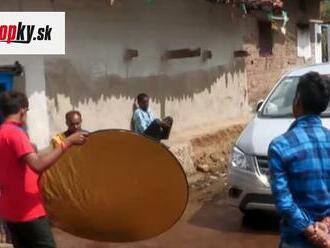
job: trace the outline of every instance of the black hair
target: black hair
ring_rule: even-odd
[[[16,91],[8,91],[10,92],[5,92],[1,94],[0,99],[0,112],[5,118],[11,115],[16,114],[22,109],[25,108],[27,109],[29,106],[29,104],[27,96],[23,93]]]
[[[82,117],[82,116],[80,112],[76,110],[72,110],[72,111],[67,112],[65,116],[66,120],[68,120],[71,116],[76,115],[78,115],[81,119]]]
[[[306,114],[315,114],[319,115],[327,109],[329,103],[330,97],[330,81],[328,77],[322,76],[316,72],[309,72],[301,77],[297,86],[296,95],[299,95],[299,99],[301,100],[302,106]]]
[[[140,93],[137,97],[138,103],[142,102],[143,99],[147,97],[148,98],[150,97],[145,93]]]

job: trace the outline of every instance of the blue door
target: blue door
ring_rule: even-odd
[[[13,84],[13,80],[14,74],[9,72],[0,72],[0,93],[4,91],[8,91],[12,89]]]
[[[9,72],[0,72],[0,96],[2,92],[11,90],[13,86],[13,80],[14,74]],[[3,118],[0,112],[0,123],[4,122],[3,121]]]

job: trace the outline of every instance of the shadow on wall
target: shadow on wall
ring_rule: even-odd
[[[58,93],[70,98],[71,106],[76,107],[81,103],[91,100],[97,102],[101,100],[106,100],[110,98],[123,98],[131,99],[133,103],[138,93],[145,92],[161,105],[161,117],[165,117],[165,104],[166,100],[180,100],[189,98],[192,99],[195,94],[205,91],[207,89],[210,93],[212,85],[216,83],[218,78],[225,76],[226,86],[228,88],[229,80],[229,74],[232,76],[245,72],[244,60],[237,60],[228,65],[214,67],[207,70],[198,70],[181,73],[171,76],[165,75],[125,78],[112,74],[92,80],[88,72],[79,71],[68,59],[58,59],[54,60],[50,60],[46,62],[46,89],[47,97],[51,100],[55,100],[55,104],[57,109],[59,108],[58,97]]]

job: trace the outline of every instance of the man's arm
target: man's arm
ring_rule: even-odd
[[[294,201],[291,193],[288,186],[288,181],[287,174],[284,168],[284,164],[279,151],[274,144],[271,144],[268,152],[270,169],[271,177],[271,183],[272,191],[276,201],[276,207],[280,214],[287,223],[298,233],[302,233],[308,229],[314,223],[306,214],[302,209],[300,209]]]
[[[63,144],[63,145],[57,147],[46,154],[42,156],[39,155],[35,152],[24,155],[21,159],[27,163],[33,170],[38,172],[42,172],[49,168],[50,167],[64,154],[65,150],[73,145],[80,145],[84,143],[86,141],[87,135],[86,133],[78,132],[68,137]]]

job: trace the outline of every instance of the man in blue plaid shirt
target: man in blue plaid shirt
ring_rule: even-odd
[[[326,236],[320,236],[328,233],[326,225],[322,223],[325,217],[330,216],[330,131],[322,126],[320,114],[327,109],[330,98],[330,83],[327,78],[320,76],[318,73],[312,72],[301,77],[298,84],[295,97],[293,103],[293,114],[296,119],[287,132],[281,136],[273,140],[269,147],[268,153],[270,166],[272,191],[276,201],[276,207],[282,219],[281,224],[281,248],[330,247],[325,244]]]

